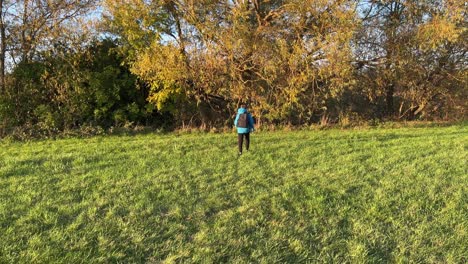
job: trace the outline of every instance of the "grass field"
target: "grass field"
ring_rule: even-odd
[[[246,263],[250,262],[277,263],[340,263],[347,262],[358,263],[407,262],[420,263],[466,263],[468,259],[468,154],[468,127],[464,125],[446,127],[278,132],[264,132],[252,134],[252,150],[237,159],[235,134],[181,134],[94,137],[89,139],[69,139],[28,142],[0,142],[0,263],[70,263],[147,262]]]

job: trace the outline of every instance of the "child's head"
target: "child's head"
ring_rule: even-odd
[[[247,109],[247,105],[245,103],[241,103],[240,106],[240,108],[244,108]]]

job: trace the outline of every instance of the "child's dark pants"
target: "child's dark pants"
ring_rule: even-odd
[[[242,153],[242,150],[243,140],[245,136],[246,145],[246,149],[248,152],[249,148],[250,140],[250,134],[248,133],[244,133],[246,134],[238,134],[238,144],[239,152]]]

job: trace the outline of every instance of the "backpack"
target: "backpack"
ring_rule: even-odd
[[[248,114],[246,113],[242,113],[244,114],[240,114],[238,119],[237,126],[237,127],[242,128],[248,128]]]

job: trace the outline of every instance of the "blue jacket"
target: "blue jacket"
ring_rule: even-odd
[[[254,122],[252,117],[250,113],[249,114],[245,108],[239,108],[235,119],[234,124],[237,128],[237,132],[238,134],[242,134],[249,133],[254,130]],[[245,113],[247,113],[248,121],[248,128],[243,128],[237,127],[237,123],[239,118],[239,115]]]

